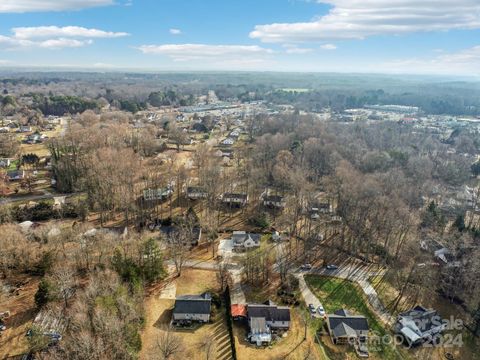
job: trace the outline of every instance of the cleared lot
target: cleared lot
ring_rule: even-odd
[[[165,331],[171,320],[172,312],[175,300],[166,298],[171,296],[173,287],[176,287],[176,295],[200,294],[206,291],[215,292],[218,290],[216,275],[214,271],[203,270],[187,269],[182,271],[182,275],[158,290],[147,298],[145,304],[145,328],[141,334],[142,340],[142,350],[139,358],[144,360],[159,358],[159,354],[156,348],[158,338]],[[200,343],[206,339],[214,339],[213,359],[231,359],[231,351],[229,338],[224,315],[225,310],[222,308],[216,308],[212,305],[214,315],[210,324],[203,325],[194,330],[174,331],[173,333],[181,339],[182,347],[182,352],[172,359],[205,359],[205,352],[200,350]]]

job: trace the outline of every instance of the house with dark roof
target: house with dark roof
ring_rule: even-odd
[[[259,234],[248,233],[244,231],[234,231],[232,235],[233,249],[236,251],[242,251],[254,248],[260,247],[260,243],[261,235]]]
[[[362,357],[368,357],[368,350],[366,345],[368,336],[369,328],[367,319],[361,315],[353,315],[344,309],[334,311],[334,314],[327,314],[326,325],[331,338],[334,344],[343,345],[353,345],[358,355]]]
[[[174,189],[172,185],[168,185],[168,186],[164,188],[152,189],[147,189],[143,190],[143,199],[146,201],[160,201],[165,200],[169,198],[173,195]]]
[[[16,181],[23,180],[25,177],[25,171],[23,170],[10,170],[12,171],[7,171],[6,175],[6,179],[9,181]]]
[[[208,193],[207,192],[204,188],[191,186],[192,187],[187,187],[186,192],[186,196],[191,200],[193,200],[204,199],[208,197]]]
[[[428,309],[421,306],[417,306],[413,309],[399,314],[394,329],[396,333],[402,336],[406,344],[410,346],[418,345],[433,338],[445,330],[446,324],[444,320],[443,320],[435,309]]]
[[[248,201],[248,195],[244,193],[224,193],[222,196],[222,202],[225,204],[232,206],[237,206],[242,207],[246,205]]]
[[[190,295],[178,296],[175,301],[172,318],[172,325],[179,326],[188,325],[194,322],[203,323],[207,323],[210,321],[211,309],[211,296],[208,292],[200,295]]]
[[[289,307],[275,305],[273,302],[269,301],[264,304],[247,304],[247,317],[249,328],[248,338],[251,343],[255,343],[259,346],[270,343],[272,340],[272,335],[285,332],[289,330],[291,320]]]
[[[286,202],[284,197],[279,195],[264,195],[262,198],[263,204],[264,206],[274,208],[283,208],[286,206]]]

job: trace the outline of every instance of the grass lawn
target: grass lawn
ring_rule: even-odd
[[[304,277],[310,288],[321,301],[327,313],[332,313],[337,310],[344,308],[349,310],[354,314],[359,314],[363,315],[367,318],[372,336],[372,332],[381,337],[389,333],[377,319],[375,315],[369,308],[365,302],[360,289],[354,284],[349,281],[327,277],[308,275]],[[370,348],[371,358],[386,359],[403,359],[407,357],[402,355],[395,349],[393,345],[386,345],[380,343],[376,349]]]

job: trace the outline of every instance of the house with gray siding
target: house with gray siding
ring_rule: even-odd
[[[172,324],[175,326],[189,325],[195,322],[200,323],[207,323],[210,321],[211,309],[211,296],[208,292],[200,295],[190,295],[178,296],[175,301],[172,318]]]
[[[269,301],[264,304],[247,304],[247,318],[249,326],[249,331],[248,338],[250,342],[260,346],[265,344],[269,344],[272,340],[272,335],[275,334],[282,333],[289,330],[291,320],[289,307],[275,305],[273,302]]]

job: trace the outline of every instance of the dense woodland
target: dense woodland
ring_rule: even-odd
[[[205,93],[213,88],[220,100],[238,99],[242,101],[259,100],[266,100],[275,104],[290,104],[307,111],[318,111],[326,107],[339,111],[364,105],[391,104],[414,106],[420,107],[427,114],[480,115],[480,88],[477,82],[447,78],[403,76],[320,74],[287,74],[265,73],[252,75],[248,73],[140,74],[124,74],[108,73],[104,74],[76,73],[7,73],[0,81],[4,88],[3,97],[11,93],[17,96],[38,94],[34,97],[35,107],[46,115],[57,115],[63,111],[75,113],[105,105],[105,100],[117,107],[130,112],[135,112],[145,108],[147,102],[153,106],[172,105],[186,106],[193,104],[193,96]],[[305,89],[310,91],[282,91],[282,89]]]

